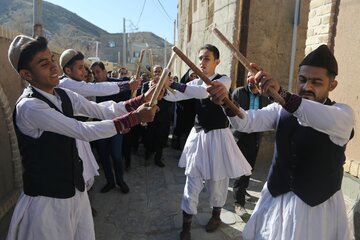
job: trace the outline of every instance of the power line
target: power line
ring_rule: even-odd
[[[167,15],[170,21],[172,21],[171,17],[169,15],[165,9],[160,1],[161,0],[158,0],[158,1],[166,15]]]
[[[173,21],[165,9],[160,1],[161,0],[157,0],[164,12],[170,21],[171,23]]]
[[[146,0],[144,0],[144,1],[141,12],[140,14],[137,22],[136,27],[138,27],[141,17],[143,13],[146,2]]]

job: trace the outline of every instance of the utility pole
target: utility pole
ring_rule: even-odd
[[[33,0],[33,23],[34,27],[33,32],[33,37],[43,36],[43,32],[42,15],[42,0]]]
[[[126,50],[127,52],[126,48],[127,50],[126,41],[126,35],[125,22],[125,18],[123,18],[123,60],[122,65],[125,66],[126,64]]]
[[[166,38],[164,38],[164,66],[163,64],[164,68],[167,64],[167,55],[166,57],[167,52],[166,47],[167,49]]]
[[[98,57],[98,49],[99,41],[95,41],[96,45],[95,53],[95,57],[99,58]]]
[[[174,39],[173,44],[175,47],[176,43],[176,18],[174,21],[174,31],[173,29],[174,33],[173,32],[174,35]]]

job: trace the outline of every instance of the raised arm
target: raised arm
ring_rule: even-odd
[[[60,81],[59,86],[60,87],[64,88],[69,89],[85,97],[96,96],[106,96],[116,94],[120,92],[130,90],[130,86],[128,81],[124,82],[109,82],[93,83],[89,83],[82,81],[77,81],[66,78]]]

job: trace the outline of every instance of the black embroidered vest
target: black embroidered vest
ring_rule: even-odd
[[[210,97],[207,97],[209,98],[196,100],[196,112],[197,114],[195,120],[195,126],[194,126],[197,132],[203,129],[206,133],[209,131],[217,129],[227,128],[229,126],[229,122],[221,106],[218,105],[213,103],[210,99]],[[218,79],[222,77],[222,75],[218,74],[212,80],[212,81]]]
[[[283,109],[280,118],[276,135],[277,155],[274,159],[271,166],[268,178],[268,189],[273,197],[292,191],[301,199],[310,206],[316,206],[326,201],[336,192],[340,189],[343,175],[343,166],[345,159],[345,148],[335,144],[330,140],[329,135],[318,131],[310,127],[305,127],[300,125],[294,116]],[[334,104],[328,99],[325,104],[330,105]]]
[[[44,131],[42,135],[36,139],[23,134],[16,126],[16,115],[14,110],[13,119],[15,128],[19,144],[19,147],[22,158],[23,172],[23,183],[24,193],[30,196],[44,196],[56,198],[69,198],[75,195],[75,187],[80,191],[84,191],[85,187],[84,180],[82,175],[83,171],[83,164],[81,159],[79,158],[76,146],[75,139],[62,135],[48,131]],[[57,87],[55,91],[61,97],[63,114],[69,117],[73,117],[73,110],[71,102],[65,91]],[[19,99],[18,102],[23,98],[28,98],[35,97],[47,103],[52,108],[61,112],[54,104],[34,89],[29,86]]]

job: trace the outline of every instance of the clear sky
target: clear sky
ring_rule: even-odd
[[[166,41],[173,43],[174,39],[174,22],[177,18],[177,0],[99,0],[47,0],[47,1],[60,6],[74,13],[110,33],[123,33],[123,18],[126,19],[126,32],[147,31],[152,32],[160,37],[168,39]]]

